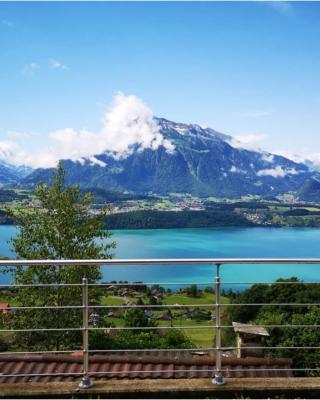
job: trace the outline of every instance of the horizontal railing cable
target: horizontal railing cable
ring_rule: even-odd
[[[257,282],[258,281],[250,282],[244,282],[236,281],[238,282],[230,281],[232,282],[226,281],[222,281],[221,284],[222,286],[227,285],[258,285],[262,284],[267,285],[282,285],[301,284],[299,285],[308,284],[320,284],[320,281],[284,281],[264,282],[263,281]]]
[[[212,282],[151,282],[140,283],[134,282],[129,282],[127,283],[96,283],[88,284],[89,287],[104,287],[115,286],[119,287],[126,286],[155,286],[153,285],[162,286],[189,286],[195,284],[201,286],[207,285],[209,286],[213,286]],[[289,281],[259,282],[255,281],[247,282],[222,281],[221,284],[222,286],[227,285],[255,285],[259,284],[272,285],[286,285],[297,284],[301,285],[306,284],[308,285],[313,284],[320,284],[320,281]],[[35,284],[0,284],[0,290],[4,288],[22,288],[35,287],[33,288],[42,287],[81,287],[81,284],[56,283],[46,284],[39,283]]]
[[[113,349],[93,350],[95,349],[89,350],[89,353],[117,353],[136,352],[171,352],[175,353],[178,352],[193,352],[191,353],[197,352],[204,353],[202,352],[215,351],[216,349],[217,348],[210,347],[208,348],[170,348],[166,349],[152,348],[146,349],[142,348],[138,349]]]
[[[128,266],[130,265],[134,266],[139,265],[149,266],[158,265],[172,265],[170,264],[186,266],[187,265],[214,265],[260,264],[320,264],[320,258],[222,258],[180,259],[109,259],[71,260],[0,260],[0,266],[59,266],[63,267],[70,266],[85,266],[124,265]]]
[[[189,352],[197,356],[197,353],[202,354],[211,351],[215,352],[218,349],[214,347],[209,347],[207,348],[171,348],[165,349],[153,348],[147,349],[143,348],[135,349],[92,349],[87,352],[95,354],[102,353],[155,353],[153,352],[162,353],[170,353]],[[7,356],[32,355],[37,355],[64,354],[73,356],[75,354],[81,354],[83,350],[81,349],[76,349],[72,350],[49,350],[27,351],[18,351],[14,352],[10,351],[6,352],[0,352],[0,356]],[[246,346],[246,350],[254,349],[275,350],[280,349],[307,350],[311,350],[320,349],[320,346]],[[221,347],[221,351],[231,351],[236,350],[239,348],[231,345],[226,347]]]
[[[97,349],[93,349],[87,351],[90,353],[113,353],[136,352],[175,352],[173,353],[180,352],[200,352],[200,353],[217,350],[210,346],[209,348],[174,348],[160,349],[156,348],[146,349],[104,349],[105,350]],[[32,351],[0,352],[0,356],[4,356],[17,355],[15,356],[33,354],[31,355],[42,354],[65,354],[74,355],[74,353],[80,354],[84,349],[76,349],[74,350],[44,350]]]
[[[177,304],[165,305],[167,304],[160,305],[162,304],[150,305],[151,304],[141,305],[134,304],[132,305],[100,305],[94,306],[96,305],[91,305],[88,307],[93,308],[101,309],[108,308],[120,308],[124,309],[133,308],[179,308],[198,307],[198,308],[205,307],[213,307],[216,305],[214,304]]]
[[[320,325],[318,324],[311,325],[305,324],[264,324],[261,324],[257,325],[251,325],[254,327],[274,328],[320,328]],[[230,328],[234,329],[234,326],[232,325],[221,325],[218,327],[223,328]],[[248,324],[245,325],[248,326]]]
[[[242,306],[300,306],[298,307],[305,306],[320,306],[320,303],[221,303],[220,306],[223,307]]]
[[[140,308],[144,309],[149,308],[160,308],[162,309],[175,308],[202,307],[213,307],[215,304],[186,304],[180,305],[176,304],[172,305],[137,305],[133,304],[134,305],[90,305],[89,308],[92,309],[111,309],[118,308],[125,309]],[[83,306],[79,305],[80,306],[65,306],[10,306],[6,308],[9,310],[24,310],[35,309],[33,310],[42,309],[83,309]]]
[[[243,349],[247,350],[248,349],[273,349],[271,350],[280,349],[304,349],[302,350],[308,349],[312,350],[313,349],[320,349],[320,346],[247,346]],[[221,347],[222,350],[227,351],[236,350],[239,348],[237,347],[231,347],[227,346],[229,347]]]
[[[147,304],[145,305],[139,305],[135,304],[129,305],[89,305],[89,309],[113,309],[118,308],[126,310],[126,309],[143,308],[141,309],[154,308],[166,309],[173,308],[186,308],[195,307],[199,308],[206,307],[214,307],[216,304],[201,304],[175,304],[165,305],[167,304],[159,305],[160,304],[154,305]],[[295,306],[299,307],[308,306],[320,306],[320,303],[224,303],[226,304],[221,303],[220,307],[247,306]],[[82,305],[69,306],[65,305],[57,306],[51,306],[8,306],[7,309],[10,310],[30,310],[53,309],[83,309]]]
[[[79,349],[75,350],[48,350],[28,351],[18,351],[14,352],[10,351],[6,352],[0,352],[0,356],[12,356],[27,355],[32,354],[30,355],[43,354],[66,354],[79,353],[83,351],[82,349]]]
[[[113,331],[132,330],[160,330],[175,329],[192,330],[196,330],[211,329],[217,326],[213,324],[211,325],[189,325],[183,326],[179,325],[167,326],[161,326],[139,327],[88,327],[87,329],[92,331],[97,330]],[[34,332],[57,331],[81,331],[85,328],[26,328],[22,329],[0,329],[0,333],[3,332]],[[255,327],[274,328],[320,328],[320,325],[309,325],[305,324],[293,325],[288,324],[276,325],[263,325],[255,325]],[[219,325],[220,328],[225,329],[230,329],[235,327],[232,325]]]
[[[132,371],[128,370],[112,371],[89,371],[89,376],[115,375],[144,374],[161,374],[159,373],[172,374],[206,372],[212,373],[216,372],[216,368],[207,368],[203,369],[176,369],[154,370],[136,370]],[[275,371],[320,371],[320,368],[241,368],[241,370],[231,369],[222,369],[223,371],[228,373],[237,372],[249,372],[258,371],[256,372]],[[82,375],[82,372],[75,372],[69,371],[71,372],[47,373],[37,373],[15,374],[1,374],[0,378],[18,377],[55,376],[77,376]]]
[[[194,369],[176,369],[154,370],[136,370],[132,371],[128,370],[112,371],[89,371],[89,376],[117,375],[132,375],[143,374],[169,374],[178,375],[182,373],[216,373],[216,368]],[[315,371],[319,372],[320,368],[244,368],[238,369],[226,368],[222,368],[223,372],[231,374],[234,372],[238,374],[242,372],[274,372]],[[80,372],[73,372],[69,372],[49,373],[37,373],[15,374],[1,374],[0,377],[5,378],[16,377],[14,378],[23,377],[45,377],[52,376],[56,377],[63,376],[80,376],[84,373]]]
[[[108,287],[113,286],[117,287],[128,286],[176,286],[174,285],[182,286],[182,285],[186,286],[195,284],[201,286],[207,285],[212,286],[214,285],[214,282],[143,282],[145,283],[139,282],[127,282],[125,283],[96,283],[88,284],[89,287],[96,287],[94,286],[101,287]]]
[[[92,283],[87,285],[90,287],[107,287],[114,286],[118,287],[127,286],[169,286],[189,286],[195,284],[201,286],[207,285],[213,287],[213,282],[161,282],[157,283],[153,282],[138,283],[134,282],[128,282],[126,283]],[[33,288],[42,287],[80,287],[83,285],[79,284],[58,283],[54,283],[46,284],[39,283],[35,284],[0,284],[0,290],[4,288],[24,288],[35,287]]]

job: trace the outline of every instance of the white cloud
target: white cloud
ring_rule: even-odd
[[[66,70],[70,69],[65,65],[63,64],[58,60],[53,58],[49,58],[48,61],[49,67],[53,69]]]
[[[275,168],[269,169],[264,169],[257,172],[257,176],[271,176],[275,178],[285,177],[287,175],[295,175],[299,173],[298,171],[297,171],[293,168],[284,169],[280,166],[276,166]]]
[[[97,133],[86,130],[77,131],[71,128],[67,128],[48,133],[49,145],[45,148],[32,152],[26,152],[16,145],[15,148],[10,148],[10,154],[5,154],[2,158],[11,163],[29,165],[33,167],[54,167],[60,159],[69,159],[82,162],[85,157],[92,163],[103,166],[102,162],[94,157],[94,155],[106,152],[112,155],[116,158],[123,158],[129,156],[134,150],[141,151],[148,148],[156,150],[159,146],[163,146],[167,152],[172,153],[174,150],[174,145],[168,140],[163,137],[155,120],[152,111],[136,96],[129,96],[119,93],[115,98],[111,107],[105,115],[102,122],[103,124],[101,131]]]
[[[240,148],[249,150],[260,151],[259,146],[256,144],[262,141],[266,138],[266,134],[257,133],[259,134],[251,134],[237,135],[227,142],[233,147],[236,148]]]
[[[274,153],[287,158],[295,162],[300,163],[305,163],[309,165],[310,167],[314,166],[316,169],[320,169],[320,153],[314,152],[312,152],[307,149],[303,149],[298,153],[286,150],[276,150],[272,153]]]
[[[115,98],[111,109],[106,114],[103,120],[103,129],[101,135],[102,142],[101,146],[106,150],[116,153],[120,156],[126,156],[132,153],[135,145],[141,151],[147,148],[156,149],[161,145],[169,152],[173,152],[174,148],[173,144],[163,137],[155,120],[152,111],[137,97],[133,95],[129,96],[119,93]]]
[[[92,166],[93,165],[97,165],[101,167],[105,167],[107,164],[104,162],[100,160],[93,156],[92,155],[89,159],[89,160]]]
[[[312,164],[317,168],[320,168],[320,153],[310,153],[303,158],[303,162],[308,162],[308,161]]]
[[[18,148],[17,144],[11,141],[0,141],[0,159],[6,161],[7,161],[13,158],[18,150]]]
[[[298,154],[294,152],[286,150],[274,150],[273,153],[284,157],[296,162],[304,162],[305,160],[305,156],[301,154]]]
[[[27,64],[22,68],[21,73],[24,75],[33,76],[39,68],[40,68],[38,64],[34,62],[30,62],[32,63]]]

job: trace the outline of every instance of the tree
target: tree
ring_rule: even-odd
[[[128,327],[153,327],[157,326],[157,322],[147,316],[143,309],[139,308],[133,308],[126,311],[124,321],[125,319],[125,326]]]
[[[187,294],[189,297],[193,297],[195,298],[199,296],[199,292],[198,288],[196,284],[192,284],[189,289],[188,287],[187,290]]]
[[[8,210],[9,215],[14,219],[19,227],[19,232],[15,238],[11,239],[12,249],[19,259],[106,259],[111,258],[110,249],[115,247],[115,243],[107,241],[111,235],[108,231],[104,230],[104,222],[108,209],[102,209],[95,214],[91,210],[92,198],[90,194],[80,192],[78,186],[66,186],[65,181],[65,171],[60,163],[57,171],[52,177],[52,183],[49,187],[42,183],[38,184],[35,190],[35,201],[37,205],[33,210]],[[94,283],[101,278],[100,266],[30,266],[13,268],[14,283],[21,285],[38,284],[49,284],[54,286],[21,287],[17,290],[15,301],[22,306],[81,306],[81,286],[58,286],[64,284],[81,284],[84,274],[88,279],[88,283]],[[29,328],[35,329],[46,328],[80,328],[82,318],[81,309],[63,309],[54,309],[20,310],[11,314],[9,322],[12,328],[20,329]],[[39,331],[30,333],[21,333],[16,336],[16,343],[19,348],[52,349],[62,349],[78,345],[81,339],[81,332],[77,331],[57,332],[47,332]],[[96,302],[94,290],[90,290],[90,298]]]
[[[319,376],[319,371],[311,371],[310,369],[318,369],[320,366],[320,352],[318,348],[320,341],[320,333],[317,327],[320,323],[320,318],[318,306],[311,306],[308,304],[318,304],[320,295],[320,286],[315,283],[305,284],[294,277],[289,279],[278,279],[273,285],[254,285],[241,293],[234,294],[233,299],[233,303],[265,303],[269,305],[252,306],[250,307],[244,306],[234,307],[231,313],[230,321],[246,322],[255,324],[277,326],[267,328],[270,336],[262,338],[264,345],[270,348],[265,350],[267,355],[279,357],[290,357],[293,361],[293,368],[303,369],[294,373],[301,375],[315,375]],[[299,306],[278,306],[285,303],[300,304]],[[303,325],[311,325],[307,328]],[[295,327],[288,327],[295,324]]]
[[[167,330],[161,334],[155,331],[132,331],[126,330],[117,332],[117,334],[110,334],[99,331],[93,331],[89,338],[90,340],[90,348],[95,349],[157,349],[195,348],[195,344],[181,330],[173,329],[171,330]]]
[[[260,313],[258,318],[253,323],[272,325],[309,325],[312,327],[306,328],[269,328],[270,337],[264,337],[264,345],[268,347],[278,347],[278,349],[271,349],[266,351],[268,355],[279,357],[288,357],[293,359],[293,368],[302,369],[301,371],[294,372],[298,375],[315,376],[319,376],[319,371],[312,371],[312,369],[320,369],[320,353],[318,349],[320,341],[320,333],[318,328],[311,325],[320,325],[320,317],[318,307],[314,306],[308,306],[306,312],[302,313],[292,313],[290,314],[277,311],[272,313],[269,309]],[[290,347],[299,347],[296,349],[290,349]]]

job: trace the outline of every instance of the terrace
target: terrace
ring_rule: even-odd
[[[74,265],[88,267],[98,265],[105,269],[110,265],[122,265],[131,268],[138,264],[151,268],[155,265],[168,265],[187,268],[191,265],[212,265],[213,302],[201,304],[200,314],[206,315],[209,310],[213,319],[175,325],[170,317],[174,311],[194,309],[195,304],[138,304],[133,302],[112,304],[90,304],[89,293],[96,288],[111,290],[126,289],[141,299],[141,292],[136,287],[150,287],[155,284],[170,286],[191,284],[186,282],[173,283],[163,282],[89,283],[86,276],[77,284],[52,283],[35,285],[1,284],[2,290],[30,290],[70,286],[79,288],[79,305],[61,305],[49,304],[38,306],[6,305],[5,312],[0,331],[2,335],[50,333],[74,332],[82,336],[82,347],[58,350],[48,349],[44,350],[6,351],[0,352],[0,397],[34,397],[38,396],[87,397],[93,396],[108,397],[206,397],[210,395],[222,397],[232,397],[236,394],[254,396],[261,394],[265,397],[284,393],[297,396],[320,394],[320,378],[305,375],[319,375],[320,367],[294,368],[291,358],[270,355],[270,350],[278,350],[257,342],[257,335],[267,336],[269,328],[292,329],[297,337],[303,329],[319,329],[319,325],[305,323],[273,325],[226,324],[225,310],[240,306],[252,307],[258,303],[236,304],[227,302],[222,299],[222,284],[239,285],[252,284],[257,282],[222,282],[220,270],[229,266],[240,268],[244,264],[320,264],[320,259],[160,259],[144,260],[8,260],[0,262],[1,267],[16,266],[28,267],[32,266],[66,268]],[[97,331],[115,335],[120,331],[153,331],[161,333],[173,329],[187,332],[191,331],[206,332],[212,335],[211,346],[190,348],[157,348],[132,349],[89,348],[89,337]],[[50,310],[68,312],[75,310],[82,314],[78,327],[44,327],[12,329],[6,325],[7,313],[31,311],[35,313]],[[120,310],[141,309],[154,312],[161,323],[156,326],[102,326],[93,321],[92,314],[97,315],[104,309],[111,317],[118,318]],[[239,336],[234,346],[223,346],[223,333],[230,330]],[[319,303],[285,303],[267,303],[273,307],[320,306]],[[318,346],[308,346],[291,345],[284,348],[292,351],[314,351],[320,349],[320,342]],[[279,284],[299,284],[302,282],[279,282]],[[249,335],[250,342],[244,342]],[[161,293],[154,291],[159,297]]]

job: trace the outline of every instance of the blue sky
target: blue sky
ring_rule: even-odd
[[[253,143],[269,150],[303,154],[320,160],[320,3],[312,2],[272,3],[256,2],[168,3],[72,3],[0,3],[0,143],[14,143],[25,150],[32,151],[50,147],[50,133],[71,128],[76,132],[82,129],[94,132],[101,130],[102,120],[115,95],[119,92],[139,97],[156,115],[177,121],[198,123],[238,137],[249,145]]]

